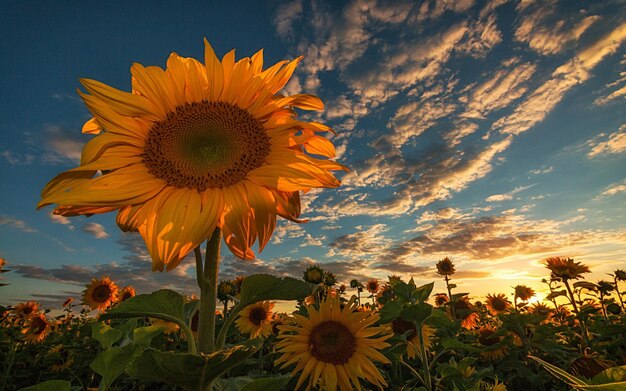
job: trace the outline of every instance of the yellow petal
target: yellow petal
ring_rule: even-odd
[[[92,134],[96,135],[102,132],[102,128],[97,122],[96,118],[92,118],[83,124],[82,133],[87,134]]]
[[[162,108],[158,107],[144,97],[139,95],[133,94],[116,89],[98,81],[90,79],[80,79],[80,81],[85,87],[91,95],[99,99],[114,111],[123,116],[135,117],[144,117],[153,120],[158,120],[165,117],[165,113]]]
[[[208,99],[212,101],[218,100],[222,92],[224,81],[224,74],[222,65],[218,58],[217,58],[213,49],[205,37],[205,62],[206,74],[209,85],[208,86]]]

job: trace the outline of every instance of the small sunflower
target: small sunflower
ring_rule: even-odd
[[[325,272],[323,282],[325,286],[330,287],[331,287],[337,284],[337,279],[335,274],[331,272]]]
[[[273,316],[273,310],[275,303],[268,301],[264,301],[249,305],[240,312],[236,324],[239,330],[244,334],[249,333],[251,339],[259,337],[268,337],[272,332],[272,325],[271,321]]]
[[[320,266],[316,265],[310,265],[304,272],[303,277],[304,281],[314,284],[319,284],[323,282],[324,276],[324,270]]]
[[[64,348],[63,345],[58,345],[49,350],[48,355],[52,362],[50,367],[50,371],[56,373],[64,371],[69,369],[73,363],[70,350]]]
[[[616,269],[614,273],[615,277],[616,280],[621,281],[626,281],[626,271],[620,269]]]
[[[478,329],[478,341],[482,348],[481,352],[481,356],[489,360],[498,360],[502,358],[506,355],[507,350],[505,346],[500,346],[500,342],[502,341],[503,337],[496,335],[496,331],[491,327],[485,326]]]
[[[347,288],[345,284],[341,284],[339,287],[339,292],[340,294],[344,294],[345,293]]]
[[[373,278],[374,279],[370,279],[366,284],[366,288],[371,294],[375,294],[379,291],[380,287],[379,281],[377,279]]]
[[[300,211],[300,192],[316,188],[333,188],[341,184],[331,172],[347,168],[329,159],[335,157],[335,149],[331,142],[319,134],[333,131],[322,123],[299,121],[295,109],[321,111],[325,107],[318,97],[305,94],[286,96],[279,93],[288,82],[302,57],[289,61],[283,61],[263,70],[263,51],[235,62],[235,51],[230,51],[220,61],[209,43],[205,39],[204,62],[173,53],[168,57],[166,69],[135,63],[131,68],[131,92],[122,91],[95,80],[80,79],[88,93],[78,91],[93,116],[83,127],[83,133],[96,135],[84,148],[80,166],[58,175],[44,188],[38,208],[56,203],[55,214],[70,216],[118,211],[117,222],[122,230],[140,233],[152,258],[154,271],[171,270],[219,227],[232,254],[244,259],[254,258],[251,246],[258,241],[260,251],[270,241],[278,216],[297,222]]]
[[[511,307],[511,302],[507,299],[505,294],[488,294],[486,297],[486,306],[490,313],[495,316],[504,312]]]
[[[136,292],[133,286],[127,286],[123,288],[119,294],[119,302],[123,302],[136,295]]]
[[[545,323],[548,322],[552,318],[554,311],[553,309],[542,303],[538,302],[531,304],[530,311],[533,315],[534,314],[540,315],[545,317],[545,320],[541,323]]]
[[[387,284],[383,285],[376,295],[376,299],[379,304],[383,305],[391,300],[395,297],[392,286],[391,285],[387,283]]]
[[[402,282],[403,282],[402,278],[400,276],[396,275],[392,275],[387,277],[390,285],[393,287]]]
[[[15,306],[13,310],[13,314],[17,317],[21,319],[27,319],[33,317],[38,314],[39,308],[39,304],[33,301],[29,301],[27,302],[21,303]]]
[[[610,295],[611,292],[615,290],[615,289],[614,285],[610,282],[606,281],[599,281],[597,284],[597,288],[599,292],[603,295]]]
[[[399,335],[403,335],[408,332],[407,338],[407,357],[411,359],[417,357],[417,355],[421,353],[421,346],[417,332],[417,327],[415,323],[411,321],[407,321],[401,318],[398,318],[391,322],[391,327],[395,334]],[[427,352],[433,346],[433,339],[436,329],[428,325],[422,325],[422,338]]]
[[[25,336],[25,341],[28,343],[38,343],[43,341],[51,330],[51,326],[44,314],[38,314],[32,317],[31,317],[27,327],[22,330],[22,332]]]
[[[225,302],[229,301],[231,296],[235,296],[237,293],[237,287],[234,282],[229,280],[225,280],[220,282],[217,289],[217,297],[221,302]]]
[[[443,293],[438,293],[434,295],[434,302],[437,307],[440,307],[444,305],[450,301],[447,294]]]
[[[296,365],[291,374],[302,372],[294,389],[299,389],[308,378],[307,390],[317,386],[328,391],[346,391],[353,390],[353,386],[360,390],[360,377],[380,389],[388,385],[372,361],[389,363],[388,359],[378,351],[391,345],[383,341],[391,337],[388,327],[377,327],[373,326],[379,319],[379,315],[368,311],[361,312],[357,310],[356,299],[354,295],[342,309],[339,298],[328,297],[319,304],[319,311],[312,306],[307,306],[308,318],[297,314],[292,317],[293,325],[283,325],[278,327],[281,332],[278,338],[277,351],[283,355],[276,360],[276,364],[282,364],[282,369],[296,363]]]
[[[476,327],[478,323],[479,319],[479,315],[476,311],[475,306],[470,303],[469,298],[465,297],[462,297],[454,302],[454,312],[456,319],[461,321],[461,326],[466,329],[472,329]]]
[[[447,257],[445,257],[445,258],[436,263],[437,273],[443,276],[450,276],[454,274],[455,272],[455,267],[451,260]]]
[[[564,281],[582,278],[582,274],[591,272],[588,266],[584,265],[579,262],[574,262],[573,258],[556,257],[546,258],[546,266],[551,272],[551,277],[557,280]]]
[[[69,297],[64,301],[63,306],[64,307],[69,306],[74,302],[74,298],[70,297]]]
[[[83,304],[88,305],[93,310],[103,311],[115,302],[118,294],[118,286],[108,277],[104,277],[100,280],[93,278],[91,283],[85,286],[87,287],[83,292]]]
[[[535,291],[531,288],[525,285],[518,285],[514,287],[515,296],[521,300],[523,301],[527,301],[532,297],[535,295]]]

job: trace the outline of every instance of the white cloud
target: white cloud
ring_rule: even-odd
[[[293,25],[301,19],[303,10],[302,0],[297,0],[281,4],[276,10],[274,18],[274,25],[278,34],[283,38],[293,39],[294,35],[293,29]]]
[[[589,142],[590,150],[587,155],[589,158],[593,158],[602,155],[618,154],[626,151],[626,124],[623,124],[616,132],[609,134],[607,139],[603,133]]]
[[[82,230],[87,233],[91,234],[93,236],[98,239],[105,239],[109,237],[109,235],[105,230],[104,226],[100,224],[92,222],[88,222],[83,225]]]
[[[0,215],[0,225],[6,225],[11,228],[16,229],[23,232],[32,233],[37,232],[37,230],[31,227],[25,222],[23,220],[19,219],[9,216],[4,215]]]
[[[52,221],[53,222],[59,224],[66,225],[69,230],[74,231],[75,229],[70,220],[66,217],[61,215],[57,215],[52,212],[54,211],[50,211],[49,216]]]

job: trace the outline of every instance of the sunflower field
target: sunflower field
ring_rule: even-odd
[[[623,296],[626,272],[616,269],[612,279],[595,283],[581,280],[588,267],[567,258],[550,258],[545,261],[551,275],[543,281],[550,287],[549,302],[529,304],[535,294],[533,289],[518,284],[511,294],[497,293],[487,295],[485,301],[472,300],[469,293],[455,291],[453,263],[446,257],[435,266],[446,282],[447,292],[433,293],[433,283],[421,286],[393,275],[385,282],[374,280],[337,285],[337,276],[316,264],[304,271],[302,280],[261,275],[242,276],[232,281],[220,281],[218,288],[219,310],[214,313],[217,336],[215,353],[195,355],[201,301],[166,289],[136,296],[133,287],[119,288],[110,278],[93,279],[84,290],[81,305],[68,298],[61,314],[55,316],[32,301],[2,309],[0,344],[2,368],[1,388],[5,390],[136,390],[294,390],[298,389],[327,390],[568,390],[620,390],[625,388],[626,335]],[[291,301],[295,307],[291,313],[277,312],[272,298]]]
[[[139,295],[132,286],[121,287],[109,276],[96,276],[87,284],[79,304],[69,297],[58,314],[29,301],[0,309],[0,390],[225,390],[431,390],[624,390],[626,386],[626,328],[623,299],[626,271],[616,269],[609,280],[596,282],[583,280],[590,268],[570,258],[548,258],[546,284],[550,291],[545,303],[534,301],[535,290],[523,285],[514,286],[512,298],[505,292],[493,292],[480,303],[454,284],[455,264],[447,257],[434,265],[445,283],[446,292],[434,292],[434,282],[421,286],[400,276],[339,284],[342,279],[320,265],[309,266],[300,278],[256,274],[225,281],[219,278],[222,245],[243,261],[255,258],[254,244],[260,253],[272,237],[278,217],[301,224],[301,193],[341,186],[335,172],[350,170],[334,160],[337,151],[326,135],[335,131],[322,123],[300,119],[303,112],[324,110],[324,104],[317,96],[306,94],[282,95],[302,57],[265,67],[262,50],[236,61],[234,49],[219,59],[206,39],[203,62],[171,53],[165,69],[133,63],[130,93],[95,80],[80,79],[85,91],[78,92],[92,116],[81,130],[91,138],[83,148],[79,166],[56,175],[42,190],[38,208],[53,205],[53,214],[64,218],[115,212],[120,230],[141,234],[155,272],[171,272],[192,252],[199,295],[188,297],[167,289]]]

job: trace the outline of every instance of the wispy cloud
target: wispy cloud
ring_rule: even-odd
[[[50,219],[55,223],[65,225],[70,231],[74,231],[75,229],[74,225],[71,222],[67,217],[59,215],[54,214],[51,210],[49,214]]]
[[[24,221],[20,219],[13,217],[4,215],[0,215],[0,225],[6,225],[11,228],[24,232],[31,233],[38,232],[37,230],[31,227]]]
[[[82,228],[83,232],[89,233],[97,239],[105,239],[109,237],[109,235],[105,230],[104,226],[100,224],[92,222],[89,222],[84,224]]]
[[[616,132],[608,135],[602,133],[587,143],[590,148],[590,150],[587,155],[590,158],[594,158],[600,156],[616,154],[622,153],[626,151],[626,124],[622,124]]]

